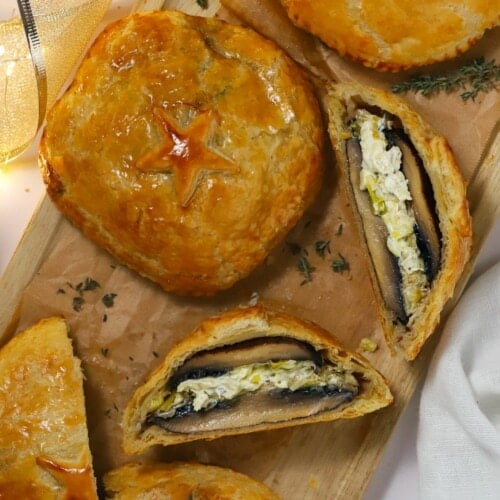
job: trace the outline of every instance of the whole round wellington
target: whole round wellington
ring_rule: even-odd
[[[73,84],[49,113],[40,149],[40,162],[48,193],[59,209],[94,242],[108,250],[119,260],[168,290],[182,294],[209,295],[227,288],[250,273],[294,225],[314,199],[322,179],[323,130],[319,108],[312,89],[300,70],[280,49],[254,32],[219,20],[188,16],[172,10],[131,15],[108,26],[91,47],[76,75]]]
[[[286,9],[291,20],[300,27],[316,35],[327,45],[340,53],[361,62],[366,66],[385,71],[398,71],[416,66],[420,66],[455,57],[466,50],[483,35],[486,29],[494,27],[500,22],[500,0],[383,0],[337,0],[280,0]]]

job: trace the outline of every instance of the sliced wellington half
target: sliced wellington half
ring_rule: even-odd
[[[386,338],[392,349],[399,348],[408,360],[415,359],[426,340],[435,330],[444,306],[454,292],[456,284],[469,257],[472,238],[471,222],[466,197],[466,186],[447,141],[437,134],[412,110],[400,99],[386,92],[353,84],[341,84],[332,86],[326,100],[329,116],[329,130],[339,167],[343,170],[348,193],[358,222],[361,239],[369,260],[372,281]]]
[[[0,351],[0,499],[11,500],[53,500],[58,499],[98,500],[97,489],[93,469],[86,418],[81,361],[74,355],[67,322],[62,317],[49,317],[42,320],[14,336]]]
[[[195,330],[168,353],[164,361],[136,391],[125,411],[123,422],[125,451],[130,454],[140,452],[153,444],[167,445],[315,422],[357,417],[388,405],[394,400],[384,378],[361,356],[344,350],[331,334],[312,323],[258,305],[250,308],[240,308],[206,320]]]

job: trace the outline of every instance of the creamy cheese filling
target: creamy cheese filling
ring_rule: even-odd
[[[389,148],[384,130],[390,129],[390,124],[385,118],[374,115],[365,110],[358,110],[356,114],[356,122],[359,127],[359,136],[362,155],[362,167],[360,175],[360,189],[368,191],[375,214],[381,217],[388,231],[387,246],[390,252],[397,257],[399,267],[402,278],[402,292],[405,310],[410,317],[416,309],[420,301],[428,291],[429,284],[425,269],[424,261],[418,247],[415,233],[416,221],[414,213],[410,203],[412,199],[404,174],[401,170],[402,158],[402,151],[395,145]]]
[[[270,391],[274,389],[294,391],[298,390],[335,387],[340,391],[348,391],[357,393],[358,382],[352,374],[340,371],[333,365],[325,365],[318,367],[314,362],[307,360],[286,360],[251,364],[236,367],[218,376],[210,376],[199,378],[189,378],[181,382],[172,393],[158,394],[150,403],[150,411],[163,418],[170,418],[176,415],[176,410],[190,404],[194,411],[207,410],[213,408],[223,402],[232,400],[248,393],[255,392],[264,387]]]

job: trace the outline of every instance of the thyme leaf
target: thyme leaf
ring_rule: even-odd
[[[104,295],[101,300],[105,307],[109,308],[114,306],[114,300],[117,295],[116,293],[108,293]]]
[[[391,89],[393,93],[404,93],[410,91],[416,93],[420,93],[424,96],[428,97],[441,91],[449,93],[462,89],[464,91],[459,95],[463,101],[474,100],[480,92],[487,92],[498,88],[500,79],[500,65],[496,64],[494,59],[486,63],[484,56],[474,59],[457,70],[448,74],[441,75],[417,74],[412,76],[409,80],[398,84],[392,85]]]
[[[206,9],[208,8],[208,0],[196,0],[196,2],[201,8]]]
[[[350,267],[348,262],[340,253],[338,254],[339,258],[333,261],[331,265],[333,271],[337,273],[344,273],[342,272],[347,271],[351,268]]]
[[[302,247],[297,243],[293,242],[288,242],[287,240],[286,244],[292,254],[293,255],[297,255],[302,251]]]
[[[86,277],[84,281],[85,282],[78,283],[75,289],[81,293],[94,290],[100,287],[100,284],[95,280],[89,277]]]
[[[315,267],[311,266],[306,256],[302,256],[299,258],[298,265],[298,269],[300,273],[304,276],[304,280],[302,281],[301,285],[305,285],[304,284],[312,281],[312,274],[315,270]]]
[[[85,301],[83,297],[81,296],[74,296],[72,300],[72,307],[75,312],[80,312],[83,306]]]
[[[326,241],[320,240],[315,243],[315,250],[318,255],[323,258],[325,257],[325,253],[327,252],[331,255],[330,242],[331,241]]]

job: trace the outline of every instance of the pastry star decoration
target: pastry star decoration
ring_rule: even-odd
[[[161,127],[164,140],[158,148],[148,153],[137,162],[137,168],[145,172],[153,172],[170,171],[174,173],[174,181],[176,185],[176,190],[182,206],[186,207],[190,202],[203,177],[209,173],[220,172],[238,172],[238,168],[234,163],[211,150],[206,143],[213,117],[212,110],[202,111],[189,125],[186,129],[180,129],[173,121],[165,109],[156,106],[153,110],[154,117]]]

